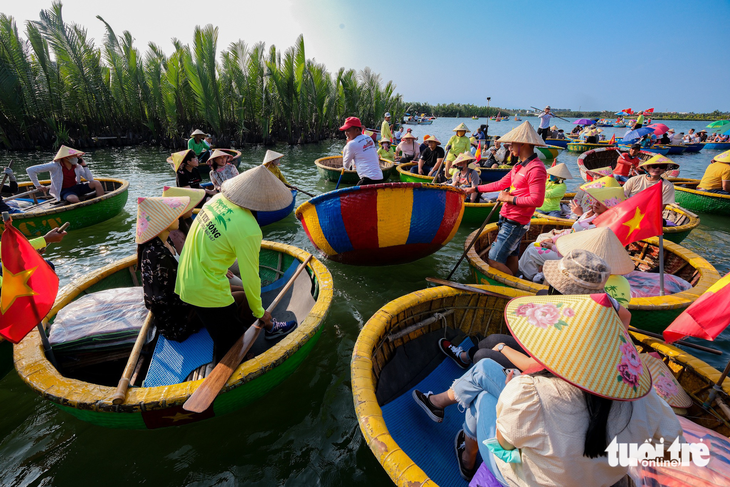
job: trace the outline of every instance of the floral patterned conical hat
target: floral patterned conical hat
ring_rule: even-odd
[[[677,381],[673,374],[664,362],[648,353],[642,353],[640,356],[642,362],[646,364],[650,372],[652,378],[653,386],[658,395],[664,399],[671,407],[681,409],[689,408],[693,403],[691,398]]]
[[[74,149],[64,145],[61,145],[56,155],[53,160],[56,161],[63,158],[71,156],[81,157],[85,154],[84,152]]]
[[[184,213],[190,201],[190,197],[156,197],[144,198],[140,197],[138,200],[138,206],[135,243],[142,244],[154,238],[166,229]]]
[[[533,296],[513,299],[505,308],[505,319],[513,336],[530,356],[555,375],[588,392],[609,399],[627,401],[635,400],[645,396],[651,390],[652,382],[650,372],[643,363],[629,335],[606,294],[591,295]]]

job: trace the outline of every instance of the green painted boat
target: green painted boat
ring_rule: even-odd
[[[198,414],[187,412],[181,407],[203,381],[199,380],[158,387],[130,387],[125,402],[115,406],[111,400],[131,349],[124,351],[115,358],[104,357],[106,362],[98,363],[83,370],[93,369],[99,379],[92,383],[73,377],[88,372],[62,369],[63,373],[52,366],[45,356],[39,333],[35,329],[14,348],[14,362],[19,375],[33,390],[62,410],[81,420],[105,427],[128,429],[148,429],[182,425],[230,413],[260,398],[290,375],[310,352],[321,334],[323,321],[331,304],[333,293],[332,277],[326,267],[314,257],[307,266],[307,274],[313,283],[309,291],[316,302],[295,330],[264,352],[243,362],[234,372],[210,409]],[[82,295],[108,289],[138,286],[141,280],[135,254],[111,264],[64,287],[60,292],[52,309],[42,324],[47,329],[59,311]],[[260,253],[260,275],[263,287],[280,278],[293,262],[305,260],[310,254],[293,246],[263,240]],[[146,370],[148,358],[142,358],[141,370]],[[108,371],[103,376],[98,370]]]
[[[220,150],[227,153],[233,157],[230,163],[234,165],[237,168],[239,168],[241,160],[241,152],[234,149],[215,148],[212,150]],[[198,170],[201,176],[209,177],[209,173],[211,168],[210,164],[204,163],[198,165]],[[174,164],[171,156],[166,159],[166,161],[174,172]]]
[[[687,179],[683,180],[673,180],[675,191],[675,200],[682,206],[690,210],[702,213],[717,214],[726,216],[730,214],[730,195],[725,195],[703,191],[699,191],[696,189],[700,181],[696,179],[691,180]]]
[[[611,144],[607,142],[599,143],[588,143],[577,141],[579,142],[569,142],[567,145],[567,150],[573,152],[585,152],[593,149],[610,147],[614,147],[616,144]]]
[[[540,159],[546,162],[551,162],[558,157],[558,155],[565,149],[562,147],[553,145],[549,145],[545,147],[536,146],[535,148]]]
[[[127,202],[129,182],[125,180],[108,178],[94,178],[102,183],[105,191],[104,195],[100,197],[95,197],[73,204],[66,202],[54,204],[53,198],[38,199],[38,204],[34,204],[23,213],[12,214],[13,225],[29,238],[42,236],[54,228],[59,227],[66,222],[70,223],[69,230],[75,230],[94,225],[109,219],[120,213]],[[15,194],[25,193],[34,188],[32,182],[19,183],[19,190],[14,193],[3,193],[4,198],[10,197]],[[49,179],[41,182],[45,186],[50,184]],[[4,228],[4,224],[0,223],[0,229]]]
[[[334,182],[339,182],[342,171],[343,165],[341,154],[336,156],[329,156],[317,159],[314,163],[317,167],[318,172],[323,179]],[[341,184],[355,185],[360,179],[356,170],[345,170],[341,180]],[[388,180],[395,169],[395,164],[380,157],[380,167],[383,173],[384,180]]]
[[[433,178],[428,176],[410,172],[411,168],[417,164],[409,161],[409,163],[398,164],[395,168],[399,175],[401,182],[413,182],[428,183],[432,182]],[[481,184],[486,184],[499,180],[509,172],[511,168],[479,168]]]
[[[639,298],[632,298],[627,307],[632,312],[632,326],[644,330],[660,333],[685,309],[721,277],[711,264],[703,258],[687,249],[669,241],[664,241],[664,263],[665,273],[675,275],[690,283],[693,287],[686,291],[670,295]],[[476,283],[510,287],[533,293],[547,289],[547,285],[539,284],[512,276],[497,270],[487,264],[486,255],[489,247],[496,237],[498,231],[497,224],[487,224],[467,256],[472,274]],[[648,271],[657,269],[659,251],[658,238],[654,237],[628,245],[627,250],[636,264],[636,270]],[[551,230],[569,228],[571,223],[539,218],[531,221],[529,230],[520,243],[520,254],[541,234]],[[466,238],[465,249],[477,235],[477,229]]]

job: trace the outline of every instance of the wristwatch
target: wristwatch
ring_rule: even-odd
[[[497,345],[497,351],[501,353],[506,344],[503,343],[501,343]]]

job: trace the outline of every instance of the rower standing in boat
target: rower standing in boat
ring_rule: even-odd
[[[461,123],[451,131],[457,132],[447,142],[445,149],[448,153],[445,160],[444,167],[444,174],[448,180],[451,176],[451,165],[458,155],[470,151],[471,145],[470,139],[465,135],[469,130],[465,124]]]
[[[206,163],[210,156],[210,147],[204,138],[209,136],[197,128],[191,135],[191,137],[188,141],[188,149],[194,152],[200,163]]]
[[[194,207],[189,197],[165,197],[143,198],[139,197],[136,229],[137,257],[141,272],[145,306],[154,315],[155,325],[162,335],[171,340],[183,341],[201,328],[201,322],[196,318],[193,306],[183,302],[175,292],[175,286],[178,270],[178,253],[173,243],[169,238],[170,232],[178,229],[180,217]]]
[[[381,140],[387,140],[391,142],[393,137],[390,126],[391,114],[387,111],[384,116],[384,120],[381,125]]]
[[[712,159],[696,189],[702,191],[726,195],[730,194],[730,150],[722,153]]]
[[[640,164],[639,167],[645,169],[647,173],[630,178],[623,187],[626,197],[629,198],[654,185],[661,182],[662,186],[662,199],[664,205],[675,204],[675,192],[674,185],[662,176],[666,171],[678,169],[680,166],[664,156],[657,154],[650,159]]]
[[[363,128],[361,122],[358,117],[348,117],[345,121],[344,125],[339,128],[340,131],[344,131],[347,138],[347,142],[344,148],[343,155],[343,168],[350,170],[354,166],[360,178],[357,184],[359,186],[373,184],[380,184],[384,182],[383,176],[376,147],[372,138],[362,134]]]
[[[640,144],[633,144],[628,152],[621,153],[617,160],[617,163],[613,173],[616,180],[620,182],[625,183],[632,176],[636,175],[639,164],[642,161],[637,157],[641,149]]]
[[[223,182],[236,176],[239,174],[238,169],[232,164],[229,162],[234,158],[228,153],[216,148],[212,153],[208,160],[211,167],[209,177],[216,192],[219,192]]]
[[[181,255],[175,289],[181,300],[194,306],[196,313],[214,341],[216,362],[220,360],[244,332],[247,326],[257,318],[264,324],[266,339],[275,339],[291,332],[296,326],[296,321],[282,322],[273,319],[270,313],[263,308],[261,298],[261,283],[259,275],[259,253],[263,234],[251,211],[275,211],[288,207],[292,201],[292,193],[263,166],[257,166],[223,183],[221,192],[201,209],[189,232]],[[240,309],[236,306],[227,275],[236,259],[247,303],[243,302]]]
[[[538,135],[542,137],[543,141],[549,137],[551,131],[550,128],[551,119],[556,116],[551,113],[551,106],[546,106],[542,114],[538,115],[538,118],[540,118],[540,123],[537,132]]]
[[[54,158],[52,162],[29,167],[26,171],[35,187],[45,193],[49,192],[58,201],[67,201],[71,203],[78,203],[81,197],[94,190],[97,198],[105,194],[103,186],[99,181],[95,181],[90,170],[82,157],[85,153],[66,146],[62,145]],[[50,187],[41,185],[37,175],[43,172],[49,172],[51,181]],[[82,178],[88,182],[82,182]]]
[[[498,201],[505,203],[500,211],[499,232],[488,253],[488,264],[497,269],[510,275],[516,275],[518,268],[519,241],[529,228],[529,224],[535,209],[543,204],[547,174],[544,165],[534,151],[534,146],[547,146],[533,129],[529,122],[525,122],[501,137],[501,142],[511,142],[510,152],[520,160],[507,175],[499,181],[466,190],[467,193],[500,191]]]

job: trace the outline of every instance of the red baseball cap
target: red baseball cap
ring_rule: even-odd
[[[356,127],[361,128],[363,127],[359,118],[355,117],[348,117],[345,121],[344,125],[339,128],[340,132],[348,129],[352,127]]]

